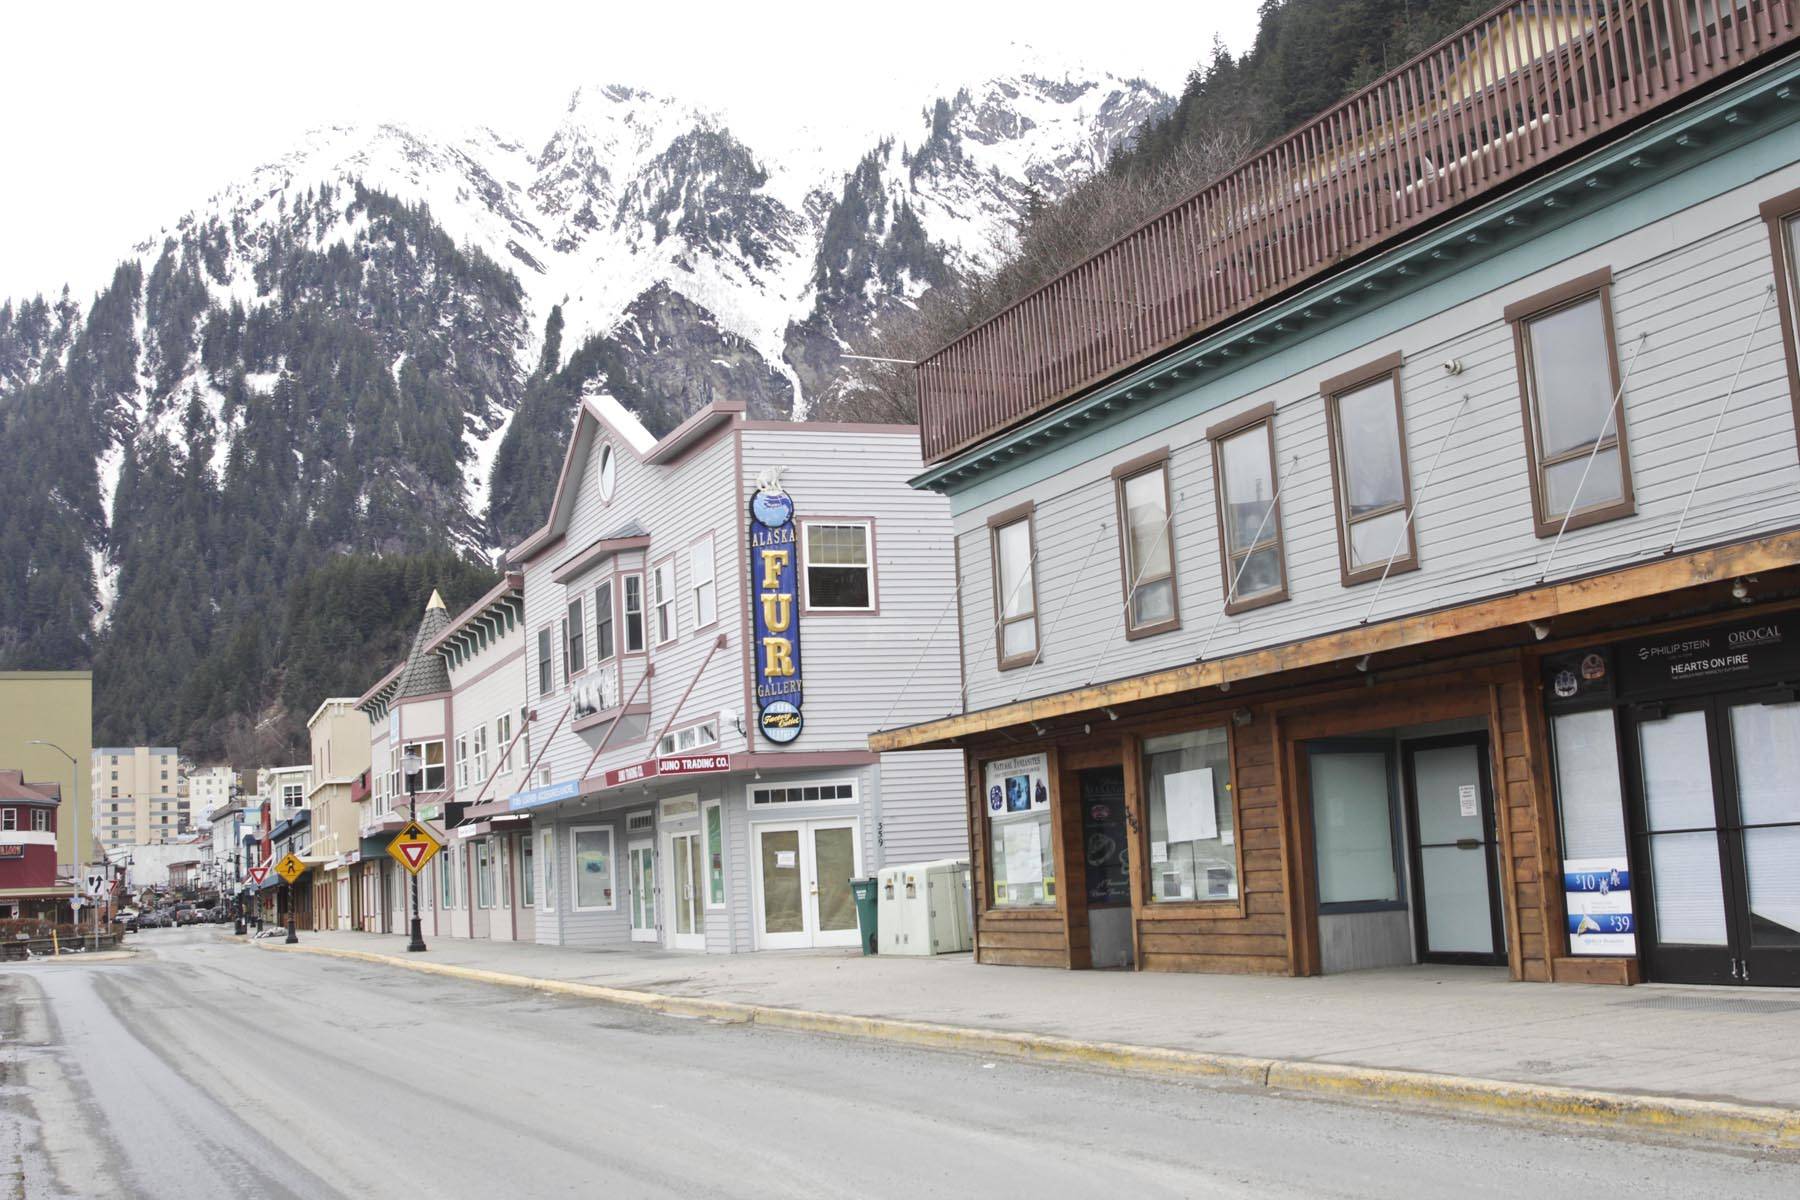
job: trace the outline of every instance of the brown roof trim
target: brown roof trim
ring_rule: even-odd
[[[689,451],[698,447],[722,424],[726,424],[747,412],[745,402],[736,400],[717,400],[695,413],[653,446],[642,458],[647,463],[665,465],[678,460]]]
[[[1276,411],[1276,405],[1271,401],[1212,425],[1207,430],[1205,436],[1208,441],[1218,441],[1259,423],[1272,419]]]
[[[424,648],[426,653],[436,652],[447,639],[451,638],[477,617],[489,610],[495,603],[513,592],[523,593],[524,579],[522,572],[508,571],[495,587],[452,619],[451,623]]]
[[[555,582],[561,583],[593,566],[607,557],[628,550],[649,548],[651,538],[647,536],[612,538],[600,538],[552,569],[552,577]]]

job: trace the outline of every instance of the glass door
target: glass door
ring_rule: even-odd
[[[1634,872],[1641,879],[1638,903],[1646,936],[1642,949],[1651,978],[1675,982],[1726,983],[1735,982],[1737,967],[1726,895],[1726,859],[1720,821],[1720,799],[1708,702],[1692,702],[1681,706],[1647,707],[1634,711],[1628,747],[1634,753],[1637,818],[1635,863],[1648,865]]]
[[[858,945],[858,927],[850,880],[860,870],[855,820],[830,820],[777,825],[760,824],[754,827],[756,884],[757,945],[769,949]]]
[[[667,931],[669,948],[705,950],[704,909],[702,898],[703,859],[698,830],[670,834],[665,842],[670,878],[665,894],[669,899],[671,911]]]
[[[1485,733],[1415,741],[1405,744],[1413,868],[1416,885],[1415,921],[1422,961],[1498,964],[1505,961],[1502,907],[1498,884],[1496,828],[1487,766],[1488,742]]]
[[[1800,985],[1800,701],[1782,699],[1771,702],[1731,702],[1726,709],[1732,751],[1726,756],[1735,804],[1727,810],[1729,859],[1738,883],[1733,897],[1737,982],[1755,985]]]
[[[628,867],[631,897],[631,940],[653,942],[657,940],[655,863],[653,843],[649,841],[636,841],[628,845]]]

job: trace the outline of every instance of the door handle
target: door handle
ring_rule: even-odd
[[[1479,849],[1483,844],[1481,840],[1476,838],[1460,838],[1455,842],[1456,848],[1463,850],[1470,850]]]

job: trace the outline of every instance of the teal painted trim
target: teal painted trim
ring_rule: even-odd
[[[1336,275],[1278,306],[1184,348],[1116,383],[917,476],[911,485],[948,493],[953,514],[964,513],[1292,376],[1597,246],[1739,187],[1800,159],[1800,97],[1793,85],[1800,75],[1797,56],[1355,269]],[[1242,363],[1220,364],[1205,381],[1147,406],[1139,394],[1168,387],[1184,372],[1204,371],[1207,360],[1242,356]],[[1348,308],[1374,291],[1399,294],[1374,309],[1319,315],[1318,310]],[[1288,339],[1296,323],[1316,330],[1283,348],[1256,344]],[[1586,185],[1596,177],[1622,181],[1601,190]],[[1753,120],[1742,119],[1742,110],[1754,103],[1765,107]],[[958,484],[952,477],[973,470],[975,475]],[[1714,125],[1702,139],[1695,130]]]

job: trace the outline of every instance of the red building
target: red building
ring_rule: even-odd
[[[20,770],[0,768],[0,917],[55,917],[65,910],[74,885],[57,879],[57,822],[61,793],[60,785],[53,783],[26,783]]]

